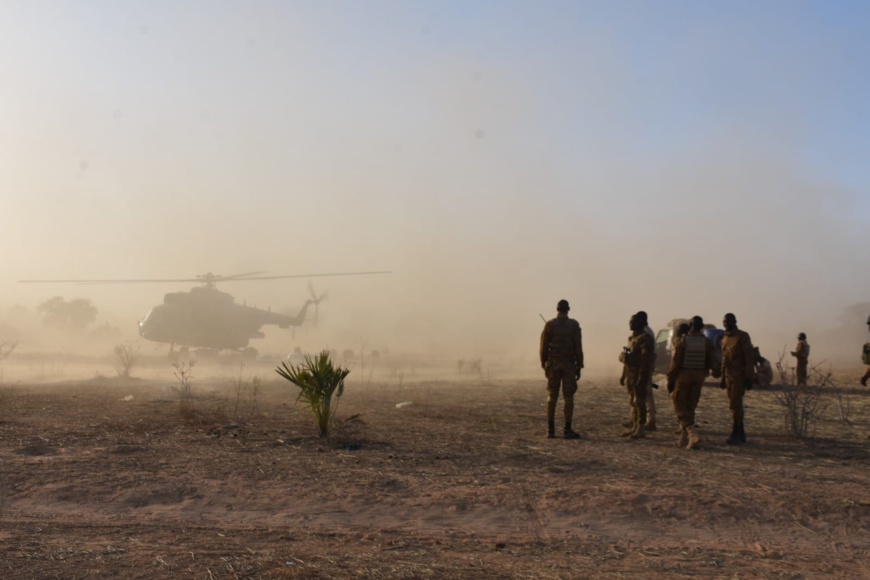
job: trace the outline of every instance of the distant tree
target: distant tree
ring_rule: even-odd
[[[140,345],[137,343],[116,344],[113,350],[116,360],[116,371],[120,377],[130,377],[133,366],[135,365],[139,358],[139,351]]]
[[[95,321],[98,311],[96,307],[92,305],[89,299],[73,299],[67,302],[61,296],[56,296],[38,305],[37,312],[41,315],[45,325],[70,333],[78,333],[84,331],[89,324]]]
[[[0,361],[2,361],[9,357],[18,345],[17,340],[12,342],[0,342]]]

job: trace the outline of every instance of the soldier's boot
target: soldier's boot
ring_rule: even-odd
[[[733,423],[732,431],[730,435],[726,440],[726,444],[731,445],[736,445],[740,443],[739,430],[739,424],[736,420]]]
[[[693,424],[693,426],[686,427],[686,431],[688,435],[688,441],[686,447],[688,449],[696,449],[702,440],[698,434]]]
[[[682,428],[678,431],[680,432],[680,437],[677,444],[677,448],[682,448],[686,446],[688,441],[688,434],[686,429]]]
[[[646,421],[645,429],[646,431],[653,432],[657,430],[655,418],[655,416],[650,416],[647,422]]]
[[[646,406],[639,406],[637,411],[638,419],[636,424],[635,429],[629,436],[632,440],[633,439],[645,438],[645,426],[647,418]]]
[[[564,430],[564,439],[579,439],[580,437],[579,433],[574,432],[572,428],[571,423],[566,423]]]
[[[555,438],[555,422],[553,419],[549,419],[548,422],[548,428],[547,437],[550,438]]]
[[[630,439],[634,439],[645,438],[645,424],[639,421],[636,426],[636,428],[629,436]]]
[[[637,413],[636,409],[632,408],[631,412],[631,416],[629,420],[622,423],[622,426],[628,430],[621,434],[621,437],[628,437],[635,430],[637,419]]]
[[[742,420],[739,422],[738,431],[738,436],[740,443],[745,443],[748,441],[747,440],[744,428],[744,424]]]

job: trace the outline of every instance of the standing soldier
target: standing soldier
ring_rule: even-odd
[[[807,386],[807,377],[808,359],[810,351],[810,346],[806,340],[806,334],[802,332],[797,337],[798,341],[795,350],[791,352],[792,356],[796,357],[797,361],[796,372],[798,386]]]
[[[724,316],[723,323],[725,331],[721,344],[722,350],[721,375],[720,387],[727,390],[733,425],[731,435],[726,439],[726,443],[730,445],[745,443],[746,439],[744,424],[744,416],[743,397],[746,391],[752,389],[754,369],[754,349],[749,334],[738,329],[735,314],[728,313]]]
[[[870,342],[864,344],[862,356],[862,361],[867,367],[864,374],[860,380],[860,382],[863,386],[867,386],[867,382],[870,377]],[[870,330],[870,315],[867,319],[868,330]]]
[[[646,385],[646,397],[647,419],[645,427],[645,431],[656,431],[656,408],[654,392],[654,388],[658,388],[652,382],[652,378],[655,371],[655,364],[656,354],[654,350],[652,359],[650,363],[651,369],[648,381]],[[655,343],[655,333],[648,323],[648,314],[644,311],[639,311],[637,315],[644,327],[644,331],[653,339],[653,343]]]
[[[574,406],[573,398],[578,388],[577,382],[584,364],[581,329],[578,322],[568,317],[569,303],[563,299],[557,303],[557,317],[546,322],[540,339],[540,360],[548,381],[547,417],[548,421],[548,438],[555,438],[555,412],[560,390],[561,389],[564,399],[564,439],[576,439],[581,437],[572,430],[572,422]]]
[[[673,394],[674,407],[681,427],[678,448],[695,449],[701,441],[695,429],[695,412],[700,398],[702,386],[710,371],[714,369],[715,359],[713,343],[703,334],[704,321],[700,316],[693,316],[689,332],[676,341],[667,375],[668,381],[668,392]]]
[[[621,436],[635,439],[645,437],[647,384],[651,378],[651,372],[655,355],[655,347],[654,340],[644,330],[645,325],[641,317],[635,315],[630,318],[630,328],[632,332],[627,345],[620,354],[619,359],[624,365],[623,376],[630,397],[633,425]]]

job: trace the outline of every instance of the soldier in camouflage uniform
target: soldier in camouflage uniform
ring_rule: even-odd
[[[789,353],[797,359],[796,370],[797,386],[807,386],[808,366],[808,359],[810,351],[810,347],[807,342],[805,333],[801,332],[797,337],[798,341],[795,350]]]
[[[566,300],[560,300],[557,305],[557,317],[546,322],[540,339],[540,360],[548,381],[547,417],[548,421],[548,438],[555,438],[555,412],[560,390],[564,398],[564,439],[576,439],[580,437],[572,428],[574,404],[574,396],[584,363],[582,344],[582,333],[578,322],[568,317],[569,305]]]
[[[703,334],[704,322],[700,316],[694,316],[691,320],[691,326],[686,334],[678,338],[675,344],[667,376],[667,384],[668,392],[673,394],[674,407],[681,427],[678,448],[695,449],[701,441],[695,427],[695,413],[700,397],[703,383],[714,367],[715,362],[714,347],[711,341]]]
[[[645,431],[657,431],[656,420],[657,411],[656,413],[655,395],[654,390],[658,388],[652,381],[652,378],[655,373],[655,363],[656,357],[654,353],[651,363],[650,379],[646,386],[646,397],[647,419],[645,427]],[[635,315],[640,318],[640,322],[644,325],[644,331],[655,341],[655,333],[648,323],[648,314],[644,311],[640,311]]]
[[[726,443],[730,445],[745,443],[746,439],[744,424],[744,415],[743,398],[746,390],[751,390],[753,384],[754,364],[754,349],[749,334],[737,328],[737,322],[734,314],[728,312],[723,319],[723,324],[725,331],[721,345],[722,349],[721,378],[720,387],[727,390],[732,418],[732,431],[730,436],[726,439]]]
[[[870,341],[863,346],[862,361],[866,366],[865,372],[859,382],[864,386],[868,386],[867,383],[868,379],[870,379]],[[867,319],[868,330],[870,330],[870,315]]]
[[[629,337],[627,345],[620,354],[619,359],[624,366],[623,373],[623,380],[630,396],[632,419],[633,424],[621,436],[636,439],[645,437],[645,426],[647,417],[646,398],[647,384],[650,380],[655,354],[655,347],[654,340],[644,330],[645,324],[640,316],[635,315],[630,318],[630,328],[633,334]]]

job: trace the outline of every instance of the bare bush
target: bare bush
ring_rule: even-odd
[[[4,342],[0,343],[0,362],[1,362],[10,356],[17,346],[19,342],[14,341],[12,342]],[[3,382],[3,377],[2,370],[0,370],[0,384],[4,383]]]
[[[252,417],[259,413],[258,398],[261,386],[260,378],[257,376],[252,377],[249,381],[245,381],[242,377],[242,368],[240,368],[239,376],[237,381],[235,403],[233,413],[234,419],[238,422],[246,422]]]
[[[816,422],[827,408],[828,403],[823,397],[824,388],[833,386],[832,373],[831,369],[821,370],[820,365],[815,365],[809,375],[807,384],[794,387],[784,386],[784,390],[776,395],[776,400],[783,409],[786,429],[794,438],[805,438],[814,431]],[[780,368],[780,362],[776,366]]]
[[[834,393],[837,401],[839,413],[841,420],[846,423],[851,423],[850,414],[851,416],[851,398],[848,393],[844,392],[844,390],[839,388],[834,388]]]
[[[192,411],[192,374],[195,361],[186,361],[178,359],[174,361],[172,364],[174,370],[173,373],[179,383],[178,387],[178,391],[180,398],[180,411],[184,414]]]
[[[119,377],[130,377],[132,369],[139,359],[139,353],[140,345],[137,343],[127,343],[123,344],[117,344],[112,351],[116,359],[116,364],[115,369]]]

